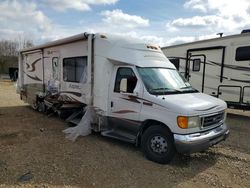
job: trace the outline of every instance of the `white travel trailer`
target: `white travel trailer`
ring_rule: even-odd
[[[235,108],[247,110],[250,110],[250,33],[246,29],[240,34],[234,35],[188,43],[178,45],[163,47],[162,50],[163,52],[182,74],[191,84],[195,88],[202,92],[222,99],[226,101],[229,108]]]
[[[85,106],[93,107],[98,118],[91,124],[92,130],[98,132],[105,136],[129,142],[142,147],[147,158],[159,163],[167,163],[172,159],[176,151],[183,153],[189,153],[203,150],[226,139],[229,133],[225,120],[226,103],[220,99],[198,92],[184,79],[164,55],[159,47],[130,39],[122,39],[114,36],[98,34],[90,34],[86,33],[20,51],[19,64],[19,85],[21,98],[40,111],[53,111],[63,115],[65,111],[73,113],[66,120],[77,123],[77,117]]]

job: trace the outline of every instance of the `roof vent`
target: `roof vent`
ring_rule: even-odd
[[[250,29],[244,29],[246,30],[242,30],[241,34],[248,33],[250,33]]]

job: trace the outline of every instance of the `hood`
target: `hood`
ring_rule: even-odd
[[[185,94],[177,94],[171,95],[157,96],[157,101],[163,106],[170,110],[180,114],[185,115],[191,116],[207,114],[225,110],[227,107],[226,103],[222,100],[203,93],[189,93]]]

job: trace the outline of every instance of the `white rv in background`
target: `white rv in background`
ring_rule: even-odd
[[[177,68],[181,73],[191,84],[195,88],[202,92],[222,99],[226,101],[229,108],[235,108],[247,110],[250,110],[250,35],[249,30],[244,30],[241,34],[234,35],[211,39],[198,41],[194,42],[171,46],[163,47],[162,51]]]
[[[175,152],[186,153],[201,151],[226,139],[229,131],[225,122],[225,111],[227,107],[224,101],[199,92],[190,85],[179,73],[166,57],[158,46],[135,41],[134,39],[120,38],[110,35],[84,33],[71,37],[20,51],[19,62],[19,87],[21,99],[27,102],[35,109],[45,112],[54,112],[62,116],[68,114],[67,121],[76,124],[84,117],[83,109],[90,106],[95,109],[96,117],[91,125],[91,129],[105,136],[121,140],[141,146],[147,158],[158,163],[168,163],[173,157]]]

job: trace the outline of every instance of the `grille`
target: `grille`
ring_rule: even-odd
[[[201,126],[206,127],[213,125],[215,125],[221,122],[222,122],[222,121],[224,118],[224,112],[222,112],[220,113],[215,115],[209,116],[203,118],[203,125]]]

